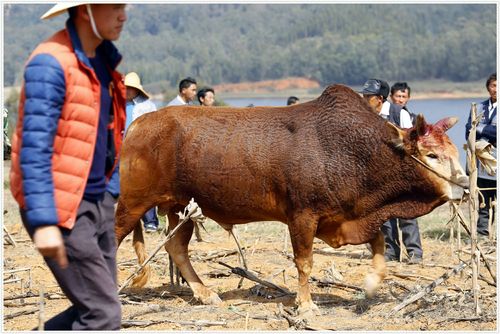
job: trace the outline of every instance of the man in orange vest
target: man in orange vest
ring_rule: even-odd
[[[68,11],[69,15],[65,28],[43,42],[33,52],[26,63],[19,107],[19,116],[12,146],[11,190],[19,205],[23,223],[72,306],[45,323],[45,330],[118,330],[121,326],[121,307],[117,292],[116,269],[116,244],[114,232],[114,198],[107,188],[107,184],[117,165],[117,154],[121,147],[125,122],[125,88],[122,81],[122,75],[115,70],[122,57],[111,42],[118,39],[126,20],[125,5],[113,4],[58,3],[43,15],[41,19],[47,19]]]

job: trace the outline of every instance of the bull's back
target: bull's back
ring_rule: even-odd
[[[299,144],[293,130],[293,119],[298,116],[291,115],[285,108],[264,108],[246,109],[214,108],[210,111],[193,107],[170,107],[143,116],[131,125],[126,137],[122,154],[122,169],[126,170],[122,177],[123,190],[136,191],[147,188],[154,189],[154,196],[173,196],[179,203],[184,204],[193,196],[207,214],[214,218],[230,216],[232,221],[242,221],[272,219],[285,220],[287,184],[287,163],[291,149]],[[126,182],[136,186],[125,185]]]

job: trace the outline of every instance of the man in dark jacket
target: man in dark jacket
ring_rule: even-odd
[[[423,254],[418,227],[417,223],[415,219],[408,220],[395,218],[386,222],[382,225],[381,230],[383,232],[386,246],[385,257],[386,261],[399,261],[401,250],[398,234],[398,220],[403,236],[403,240],[410,258],[409,263],[413,264],[421,262]],[[387,100],[389,93],[389,86],[386,81],[375,79],[368,79],[365,83],[361,92],[364,98],[372,108],[376,112],[382,117],[392,123],[402,128],[411,128],[413,124],[410,114],[406,109],[403,109],[401,105],[392,103]]]
[[[497,137],[497,84],[496,73],[492,73],[486,82],[486,85],[490,98],[478,104],[477,109],[477,115],[482,115],[476,128],[476,141],[482,140],[486,141],[493,146],[492,152],[496,155]],[[496,175],[490,175],[478,161],[477,165],[478,171],[477,184],[484,198],[485,207],[479,209],[479,214],[477,224],[477,233],[488,237],[489,233],[488,227],[489,215],[489,211],[491,204],[495,199],[497,183],[496,179]],[[470,114],[466,126],[466,139],[468,138],[471,128],[471,116]]]

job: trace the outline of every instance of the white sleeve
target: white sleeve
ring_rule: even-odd
[[[407,128],[412,128],[413,126],[410,115],[405,109],[401,109],[400,120],[400,127],[404,129]]]

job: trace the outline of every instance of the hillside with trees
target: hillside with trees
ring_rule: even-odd
[[[337,82],[359,85],[369,77],[381,77],[387,80],[430,80],[435,79],[462,82],[483,79],[496,69],[497,46],[496,4],[206,4],[129,4],[127,27],[117,44],[124,57],[119,69],[123,72],[134,70],[141,74],[144,83],[157,87],[175,87],[180,79],[189,75],[206,84],[232,83],[276,79],[287,77],[306,77],[317,81],[322,85]],[[23,65],[34,46],[64,25],[67,15],[43,22],[38,18],[52,5],[24,4],[4,4],[4,86],[20,85]]]

